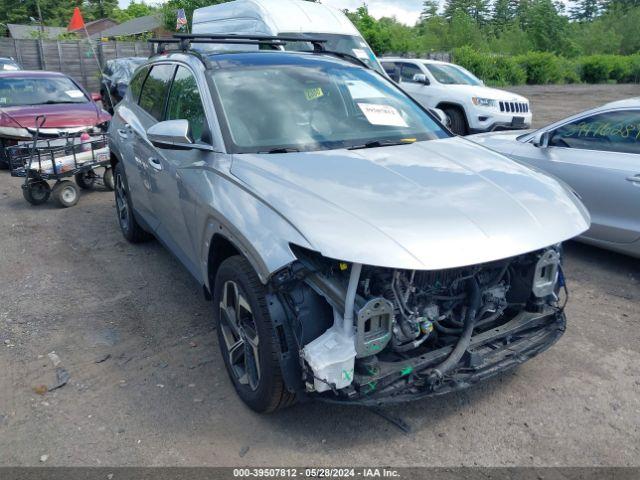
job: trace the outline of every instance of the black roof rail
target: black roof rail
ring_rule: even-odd
[[[190,45],[194,43],[205,44],[227,44],[250,45],[264,45],[277,47],[284,46],[289,42],[307,42],[313,44],[315,52],[325,52],[324,44],[327,40],[318,38],[286,36],[242,35],[238,34],[175,34],[169,38],[154,38],[149,40],[150,43],[163,44],[178,44],[181,51],[186,51],[190,49]]]
[[[179,44],[179,51],[185,52],[188,51],[192,43],[210,44],[263,45],[277,47],[284,46],[288,43],[295,42],[300,42],[311,43],[314,48],[313,53],[326,54],[335,56],[342,59],[359,65],[368,69],[372,69],[367,63],[354,55],[346,53],[327,50],[325,46],[326,39],[303,36],[276,36],[256,35],[234,34],[173,34],[173,37],[163,38],[154,38],[147,40],[151,43],[160,44]]]

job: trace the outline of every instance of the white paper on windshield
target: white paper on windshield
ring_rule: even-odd
[[[69,90],[67,91],[64,92],[70,97],[73,98],[79,98],[84,97],[84,95],[82,91],[78,90]]]
[[[362,60],[367,60],[370,58],[369,57],[366,51],[362,49],[353,49],[352,51],[356,57]]]
[[[354,100],[369,98],[384,98],[385,96],[381,91],[363,81],[357,80],[350,80],[346,82],[351,96]]]
[[[367,103],[358,103],[358,105],[370,123],[374,125],[392,126],[401,127],[409,127],[403,118],[398,110],[392,106]]]

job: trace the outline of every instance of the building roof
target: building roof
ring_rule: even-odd
[[[112,37],[135,35],[149,32],[161,27],[163,22],[161,15],[155,14],[136,18],[102,31],[93,35],[92,38],[101,37],[107,38]]]
[[[10,37],[16,39],[34,39],[39,37],[40,25],[29,25],[7,24],[7,29],[8,27]],[[67,29],[63,27],[55,27],[43,26],[45,38],[56,39],[62,34],[66,33]]]

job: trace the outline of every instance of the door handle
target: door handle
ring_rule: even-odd
[[[633,183],[637,183],[640,184],[640,174],[637,175],[628,177],[627,176],[626,180]]]
[[[154,169],[158,171],[161,171],[163,168],[161,163],[158,159],[154,157],[150,157],[148,160],[149,165]]]
[[[123,129],[117,129],[117,132],[121,138],[125,139],[128,138],[128,134],[130,130],[130,126],[129,124],[125,124]]]

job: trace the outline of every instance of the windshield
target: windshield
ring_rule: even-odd
[[[313,62],[308,65],[266,65],[220,69],[210,72],[217,96],[225,115],[227,141],[233,153],[249,153],[324,150],[343,148],[364,148],[373,141],[381,145],[440,139],[449,136],[426,112],[390,82],[371,71],[360,67],[347,67]]]
[[[471,73],[459,67],[452,65],[448,65],[425,63],[426,67],[439,83],[450,85],[465,85],[482,86],[482,82]]]
[[[337,34],[315,33],[305,33],[304,36],[326,40],[325,47],[327,51],[342,53],[355,57],[365,63],[368,67],[373,69],[386,76],[386,74],[374,53],[367,44],[361,37],[355,36]],[[293,51],[313,51],[312,45],[306,42],[289,42],[285,47],[286,50]],[[279,36],[297,37],[301,34],[290,34],[284,33]]]
[[[89,101],[85,94],[78,87],[73,81],[66,77],[34,77],[32,78],[0,78],[0,107],[34,105],[68,103],[85,103]]]

